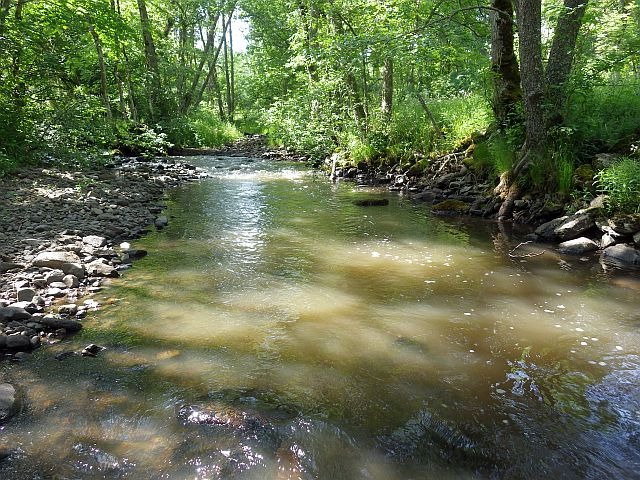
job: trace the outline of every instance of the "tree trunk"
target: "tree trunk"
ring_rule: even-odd
[[[390,120],[392,115],[393,107],[393,91],[394,87],[393,78],[393,57],[386,57],[384,61],[382,76],[382,91],[381,108],[383,116],[386,120]]]
[[[225,31],[224,38],[224,43],[223,47],[224,51],[224,66],[226,94],[226,114],[225,116],[227,120],[232,120],[232,103],[231,84],[229,62],[228,46],[227,35]],[[229,24],[231,20],[231,17],[229,17]],[[223,19],[224,22],[224,16]]]
[[[89,25],[89,29],[90,33],[93,38],[98,59],[99,65],[101,84],[101,95],[103,102],[107,119],[111,121],[113,117],[110,105],[108,93],[107,75],[105,66],[103,48],[99,36],[92,25]]]
[[[518,62],[514,51],[513,6],[512,0],[492,0],[491,5],[494,9],[491,13],[492,39],[491,50],[491,61],[494,87],[492,107],[498,128],[507,127],[515,122],[516,107],[522,98],[521,80]]]
[[[526,171],[529,165],[544,153],[546,141],[546,134],[544,114],[544,72],[542,60],[541,23],[541,0],[516,0],[517,19],[519,30],[519,48],[521,67],[521,80],[524,102],[525,126],[525,142],[518,162],[511,171],[504,175],[496,191],[505,197],[498,213],[499,220],[511,217],[513,205],[519,194],[517,179]]]
[[[233,29],[229,27],[228,31],[229,37],[229,53],[230,83],[230,102],[230,118],[232,121],[235,111],[235,65],[233,47]],[[230,20],[231,22],[231,17],[233,14],[231,14]]]
[[[137,0],[142,32],[145,55],[145,61],[150,74],[149,97],[148,95],[151,117],[155,120],[165,116],[164,102],[162,98],[160,74],[158,64],[158,58],[152,34],[150,22],[146,6],[146,0]]]
[[[572,69],[577,38],[586,8],[588,0],[564,0],[564,13],[559,17],[553,38],[548,61],[546,75],[548,108],[548,126],[560,125],[564,118],[564,110],[567,99],[567,92],[566,85]]]

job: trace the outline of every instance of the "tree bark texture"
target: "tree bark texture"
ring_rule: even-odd
[[[588,0],[564,0],[564,13],[558,19],[549,55],[546,74],[548,113],[548,126],[558,125],[562,123],[567,99],[567,85],[572,69],[577,39]]]
[[[393,108],[394,75],[393,70],[394,65],[392,57],[385,57],[382,73],[382,89],[381,108],[383,116],[387,119],[391,119]]]
[[[512,0],[492,0],[491,5],[494,10],[491,13],[492,38],[491,49],[491,62],[494,82],[493,105],[493,111],[499,128],[511,125],[515,120],[514,116],[517,105],[522,99],[520,71],[517,58],[514,49],[514,13]]]

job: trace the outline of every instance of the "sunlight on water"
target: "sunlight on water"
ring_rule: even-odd
[[[0,448],[13,449],[0,470],[8,478],[34,478],[42,473],[70,478],[258,478],[262,479],[549,478],[636,478],[640,467],[640,401],[637,396],[640,361],[636,280],[620,276],[608,277],[590,264],[551,253],[529,259],[511,259],[505,254],[521,241],[489,223],[437,219],[399,197],[389,196],[390,206],[361,208],[352,200],[387,194],[382,190],[330,183],[302,168],[250,159],[201,158],[214,178],[173,192],[169,203],[170,227],[138,243],[151,252],[99,299],[111,306],[86,320],[87,327],[79,337],[38,352],[31,363],[15,367],[25,386],[24,414],[4,427]],[[53,353],[81,348],[92,341],[108,347],[97,359],[71,357],[59,363]]]

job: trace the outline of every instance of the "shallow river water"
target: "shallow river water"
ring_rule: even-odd
[[[522,240],[516,233],[500,231],[494,223],[436,218],[398,195],[345,183],[335,185],[302,167],[253,159],[204,157],[194,160],[214,174],[213,178],[172,191],[168,200],[169,228],[135,243],[151,253],[96,298],[106,307],[86,318],[82,334],[37,352],[25,364],[2,366],[21,389],[22,413],[0,428],[0,445],[9,455],[0,462],[0,478],[265,479],[443,479],[493,478],[640,479],[640,283],[637,277],[603,273],[596,262],[558,256],[550,251],[536,257],[512,258],[507,254]],[[55,353],[80,349],[91,342],[107,347],[97,358],[70,357],[55,361]],[[389,206],[359,208],[354,199],[389,197]],[[526,245],[515,253],[534,253],[546,247]]]

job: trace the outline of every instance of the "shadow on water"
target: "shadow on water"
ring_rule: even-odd
[[[588,262],[547,253],[535,257],[513,258],[507,254],[521,241],[519,235],[481,221],[433,219],[424,209],[382,191],[345,184],[333,185],[299,167],[238,159],[202,158],[215,178],[173,192],[169,202],[170,228],[142,240],[139,245],[152,251],[99,299],[110,306],[87,320],[85,330],[70,341],[43,350],[9,372],[22,387],[24,410],[3,427],[0,443],[8,455],[0,464],[2,478],[357,478],[368,479],[441,478],[638,478],[640,426],[638,312],[633,279],[608,278]],[[83,346],[91,341],[108,347],[97,359],[70,357],[59,363],[53,354]],[[387,195],[389,206],[359,208],[353,200]]]

